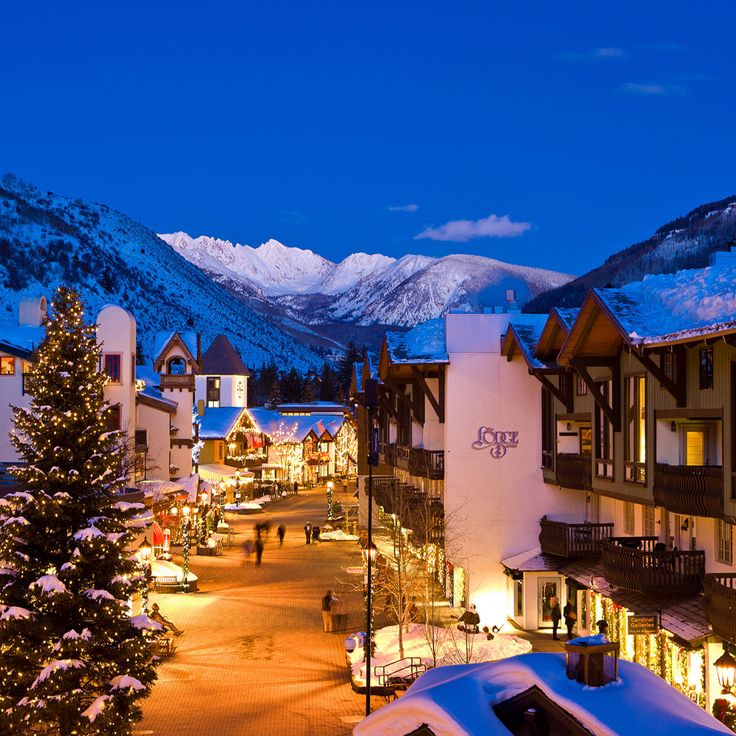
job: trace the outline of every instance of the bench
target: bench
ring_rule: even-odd
[[[180,584],[176,576],[161,576],[153,579],[153,586],[155,591],[164,591],[174,589],[179,590]]]
[[[166,635],[162,635],[152,645],[152,651],[155,656],[161,659],[167,658],[173,655],[176,647],[171,637]]]

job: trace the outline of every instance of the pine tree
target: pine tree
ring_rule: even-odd
[[[338,362],[337,371],[337,399],[342,403],[347,403],[349,398],[350,388],[354,363],[360,361],[362,353],[352,341],[348,341],[345,352]]]
[[[281,385],[278,377],[274,377],[271,382],[266,401],[265,406],[272,409],[282,403]]]
[[[126,482],[124,449],[117,432],[107,432],[103,389],[107,377],[98,372],[99,352],[93,326],[86,322],[78,293],[63,286],[57,292],[46,327],[46,335],[35,354],[26,383],[32,398],[29,408],[13,408],[15,428],[10,438],[25,464],[14,471],[24,491],[10,494],[0,504],[0,558],[6,562],[0,573],[0,733],[63,736],[97,734],[109,736],[128,735],[141,714],[138,701],[148,693],[155,676],[149,639],[151,630],[159,627],[144,615],[131,617],[128,602],[145,587],[145,577],[130,550],[135,516],[143,507],[115,499]]]

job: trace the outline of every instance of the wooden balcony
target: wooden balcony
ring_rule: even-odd
[[[724,509],[723,492],[723,468],[719,466],[682,466],[656,463],[654,470],[654,479],[653,492],[656,505],[665,507],[668,511],[679,514],[695,516],[721,517]]]
[[[408,471],[409,467],[410,447],[397,445],[396,448],[396,455],[395,466]]]
[[[656,537],[614,537],[602,542],[602,565],[605,577],[610,584],[656,596],[675,596],[694,595],[702,590],[705,567],[705,552],[701,550],[691,551],[667,551]]]
[[[703,587],[704,591],[704,611],[707,619],[716,634],[723,639],[733,641],[736,637],[736,573],[719,573],[705,575]]]
[[[430,479],[444,479],[444,452],[440,450],[428,450],[421,448],[411,448],[409,454],[409,474]]]
[[[539,539],[542,552],[548,554],[570,559],[591,558],[598,558],[601,554],[601,543],[613,535],[614,525],[610,523],[595,524],[591,523],[571,524],[551,520],[544,518],[540,522],[540,530]]]
[[[590,490],[592,487],[592,458],[588,455],[560,453],[556,457],[556,479],[558,484],[564,487],[569,488],[585,490]]]
[[[194,391],[195,381],[195,376],[192,374],[181,374],[171,375],[165,374],[160,376],[160,389],[174,389]]]

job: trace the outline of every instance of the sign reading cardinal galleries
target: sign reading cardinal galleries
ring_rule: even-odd
[[[506,455],[508,450],[518,447],[519,441],[518,437],[519,431],[502,430],[498,430],[492,427],[481,426],[478,430],[478,437],[472,444],[472,448],[478,450],[488,449],[491,456],[496,459],[502,458]]]
[[[628,634],[633,635],[644,635],[655,634],[659,632],[659,621],[657,615],[642,615],[640,616],[630,616],[627,623],[628,627]]]

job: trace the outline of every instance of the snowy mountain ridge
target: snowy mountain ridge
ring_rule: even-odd
[[[92,318],[104,304],[115,303],[129,310],[137,321],[140,354],[152,359],[154,334],[159,331],[195,330],[201,333],[204,350],[220,332],[228,337],[248,366],[254,368],[276,361],[281,367],[295,366],[300,371],[319,368],[334,346],[315,340],[306,345],[297,330],[288,333],[248,307],[245,303],[179,255],[147,228],[123,214],[108,207],[41,191],[9,174],[0,181],[0,283],[0,317],[6,321],[17,320],[18,304],[22,296],[29,293],[51,295],[62,282],[78,287]],[[214,267],[220,262],[210,256],[210,265]]]
[[[505,289],[515,289],[519,303],[544,291],[567,283],[572,276],[538,268],[518,266],[482,256],[454,255],[437,258],[421,255],[406,255],[398,259],[379,254],[354,253],[335,263],[307,249],[287,246],[273,239],[255,248],[207,236],[192,237],[183,232],[158,235],[181,255],[221,283],[225,282],[243,297],[270,302],[293,318],[307,323],[348,322],[360,325],[382,324],[408,326],[439,316],[450,309],[471,309],[505,303]]]

